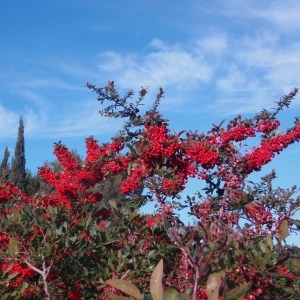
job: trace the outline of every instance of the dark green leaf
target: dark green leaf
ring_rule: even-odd
[[[251,281],[246,284],[241,286],[239,286],[233,289],[226,293],[225,299],[223,300],[232,300],[243,299],[244,297],[248,292],[251,289],[253,282]]]

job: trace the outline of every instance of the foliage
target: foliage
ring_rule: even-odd
[[[25,183],[26,171],[25,167],[26,163],[25,152],[24,129],[24,125],[22,117],[20,117],[19,124],[17,141],[16,142],[15,150],[15,154],[12,160],[12,164],[10,172],[10,175],[9,182],[18,187],[23,191],[25,190]]]
[[[7,146],[6,148],[5,148],[5,149],[3,158],[0,165],[0,181],[3,182],[7,182],[9,177],[10,167],[8,160],[9,160],[10,153]]]
[[[79,161],[61,142],[54,145],[54,153],[60,165],[57,169],[46,165],[40,168],[39,174],[53,189],[30,197],[11,184],[2,184],[0,191],[1,208],[0,261],[0,291],[3,299],[189,299],[296,299],[300,297],[299,265],[300,261],[299,248],[286,245],[285,240],[291,231],[299,231],[300,223],[294,216],[299,207],[300,198],[296,186],[289,189],[273,188],[272,181],[276,176],[275,171],[265,176],[257,183],[246,182],[251,173],[258,171],[289,145],[300,140],[300,124],[297,118],[292,128],[279,133],[280,120],[276,117],[282,109],[289,106],[297,93],[297,88],[278,101],[273,111],[264,111],[250,119],[236,118],[223,125],[214,125],[209,133],[188,132],[172,133],[166,120],[158,111],[158,106],[164,92],[160,89],[152,108],[144,113],[139,110],[148,90],[141,88],[137,102],[132,102],[133,92],[128,92],[123,98],[118,94],[112,81],[105,88],[99,88],[87,83],[88,88],[95,92],[101,104],[109,103],[100,113],[103,117],[125,118],[124,128],[108,143],[101,145],[92,137],[86,139],[86,157]],[[121,175],[120,186],[121,199],[103,199],[103,191],[98,188],[102,183]],[[204,194],[181,199],[180,195],[189,179],[194,177],[206,183]],[[196,223],[187,226],[183,224],[175,213],[175,208],[188,207]],[[157,210],[153,215],[142,215],[138,210],[148,201],[155,201]],[[257,146],[251,148],[246,146],[246,140],[255,137],[258,142]],[[148,193],[141,194],[141,189],[146,189]]]

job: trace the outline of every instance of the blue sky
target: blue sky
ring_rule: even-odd
[[[3,157],[4,147],[8,146],[13,156],[19,118],[23,116],[25,128],[27,167],[35,173],[44,162],[55,160],[52,152],[54,143],[60,140],[71,149],[76,149],[80,155],[85,156],[84,138],[93,135],[102,142],[108,141],[122,125],[119,121],[100,118],[98,113],[100,106],[95,97],[84,85],[88,81],[100,87],[113,79],[120,90],[125,92],[129,89],[138,90],[140,86],[149,87],[148,104],[152,101],[160,86],[166,91],[160,110],[170,121],[171,128],[177,131],[184,129],[207,131],[212,123],[218,123],[224,119],[229,120],[238,114],[249,116],[273,106],[273,102],[295,87],[300,87],[300,2],[293,0],[280,1],[252,0],[218,0],[204,1],[188,0],[184,1],[174,0],[117,0],[113,1],[89,0],[35,0],[21,1],[12,0],[1,3],[0,19],[0,157]],[[300,144],[295,144],[279,156],[269,165],[263,169],[263,174],[275,168],[279,174],[275,184],[285,187],[300,183]],[[282,114],[284,128],[293,125],[293,116],[300,116],[300,95],[288,111]],[[191,194],[200,187],[198,181],[192,181],[186,191]]]
[[[138,90],[140,86],[149,86],[148,104],[154,97],[160,85],[166,92],[160,111],[170,120],[171,128],[177,131],[184,129],[207,131],[212,123],[217,123],[224,119],[228,120],[238,114],[247,116],[273,106],[273,102],[295,87],[299,87],[300,69],[300,2],[292,0],[282,1],[243,0],[180,1],[130,0],[102,1],[98,0],[41,0],[18,1],[12,0],[2,2],[0,15],[0,156],[7,144],[13,156],[19,117],[23,116],[25,128],[27,167],[34,172],[46,161],[55,160],[52,151],[54,142],[61,141],[84,156],[84,139],[91,134],[101,141],[107,141],[120,127],[120,122],[100,118],[98,114],[100,106],[95,97],[84,85],[87,81],[103,87],[109,80],[114,80],[120,91]],[[277,158],[264,172],[274,168],[278,169],[278,184],[285,186],[299,183],[300,145],[296,144]],[[284,126],[292,125],[294,116],[300,115],[300,95],[289,110],[283,114]]]

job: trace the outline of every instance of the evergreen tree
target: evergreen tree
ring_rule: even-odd
[[[126,197],[120,193],[120,189],[122,181],[126,178],[127,174],[124,172],[110,177],[98,183],[92,188],[90,189],[95,193],[99,193],[103,195],[102,205],[106,207],[110,207],[109,202],[111,200],[115,201],[116,204],[122,204]]]
[[[7,182],[9,178],[10,170],[10,166],[8,161],[9,159],[10,153],[7,146],[6,147],[4,152],[4,156],[1,162],[0,167],[0,182]]]
[[[24,127],[24,125],[22,117],[20,117],[19,124],[17,141],[16,142],[15,150],[15,154],[12,160],[12,163],[10,175],[10,182],[24,191],[25,189],[25,185],[26,171],[25,166],[26,162],[25,153]]]
[[[41,182],[42,180],[39,175],[34,174],[28,169],[26,170],[25,183],[25,190],[26,194],[31,195],[31,196],[36,195],[39,191],[41,186]]]

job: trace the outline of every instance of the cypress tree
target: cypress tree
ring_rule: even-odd
[[[4,156],[3,158],[0,165],[0,182],[7,182],[9,178],[10,170],[10,166],[8,161],[10,154],[7,145],[4,152]]]
[[[26,171],[25,166],[26,162],[25,155],[25,150],[24,129],[24,124],[22,118],[23,117],[20,117],[19,124],[17,141],[16,142],[15,150],[15,154],[12,160],[12,163],[10,175],[10,181],[11,183],[19,188],[23,191],[25,190],[25,185]]]

